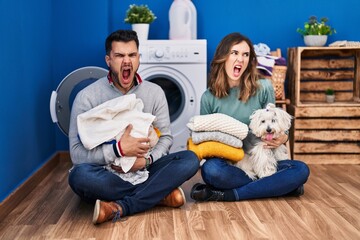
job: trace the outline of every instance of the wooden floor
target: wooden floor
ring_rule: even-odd
[[[186,205],[179,209],[157,207],[144,213],[129,217],[126,221],[113,223],[109,222],[96,226],[91,223],[93,211],[93,206],[82,202],[70,189],[67,182],[67,171],[70,166],[70,162],[66,161],[59,164],[30,194],[24,201],[6,217],[0,221],[0,239],[107,239],[181,239],[185,240],[192,239],[303,239],[360,239],[360,165],[310,165],[311,174],[308,182],[305,186],[305,194],[299,198],[293,197],[234,202],[218,202],[196,203],[189,198],[189,192],[192,185],[201,179],[199,173],[183,185],[188,201]]]

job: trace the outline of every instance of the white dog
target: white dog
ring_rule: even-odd
[[[288,159],[288,155],[286,146],[282,145],[275,149],[270,149],[264,148],[265,143],[261,139],[271,140],[288,131],[291,126],[291,122],[292,116],[280,108],[276,108],[274,104],[269,103],[265,109],[256,110],[250,117],[250,122],[249,126],[250,130],[247,136],[244,140],[243,148],[245,152],[245,156],[242,160],[235,163],[234,165],[240,168],[252,179],[262,178],[274,174],[277,170],[277,161]]]

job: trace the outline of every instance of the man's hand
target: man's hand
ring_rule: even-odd
[[[123,135],[120,140],[120,144],[122,152],[125,156],[129,156],[144,157],[147,152],[149,151],[150,147],[149,143],[151,139],[147,138],[135,138],[130,135],[130,133],[133,127],[130,123],[125,130],[124,134]]]
[[[272,140],[268,140],[262,139],[263,142],[267,144],[263,147],[265,148],[272,149],[274,149],[287,142],[288,138],[288,135],[284,134],[282,134],[277,137],[278,138],[273,138]]]
[[[142,158],[137,158],[134,164],[130,170],[128,171],[131,172],[136,172],[138,170],[142,169],[146,166],[146,162],[145,158],[140,157]],[[111,168],[117,172],[120,173],[124,173],[123,169],[119,166],[118,166],[111,164]]]
[[[138,170],[145,168],[146,164],[146,162],[145,158],[141,157],[139,158],[137,158],[134,164],[130,170],[130,172],[136,172]]]

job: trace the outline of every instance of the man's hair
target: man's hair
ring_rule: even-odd
[[[105,45],[106,55],[109,55],[112,49],[112,42],[116,41],[117,42],[124,42],[126,43],[131,41],[135,41],[137,48],[139,48],[139,42],[138,37],[136,32],[132,30],[117,30],[109,35],[106,39]]]

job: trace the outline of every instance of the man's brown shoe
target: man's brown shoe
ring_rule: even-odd
[[[93,223],[95,224],[99,224],[108,221],[112,219],[113,221],[114,222],[120,219],[120,218],[122,214],[122,208],[117,203],[113,202],[105,202],[100,200],[96,200],[93,217]]]
[[[183,206],[186,202],[185,194],[184,194],[183,190],[179,187],[175,189],[163,199],[160,201],[159,205],[163,206],[174,207],[179,207]]]

